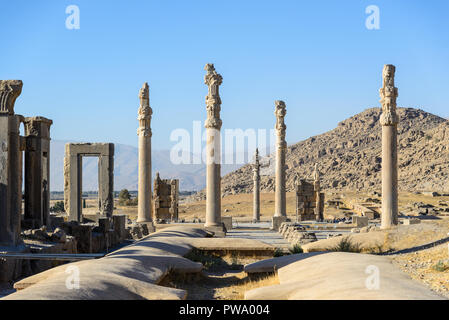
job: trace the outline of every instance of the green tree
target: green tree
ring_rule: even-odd
[[[62,201],[57,201],[54,206],[50,208],[50,211],[53,212],[57,213],[59,212],[63,212],[65,211],[64,206],[64,202]]]
[[[122,205],[128,205],[129,201],[131,198],[131,196],[128,190],[126,189],[122,189],[119,194],[118,199],[119,197],[119,204]]]

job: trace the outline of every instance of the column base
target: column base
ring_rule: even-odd
[[[276,231],[276,233],[279,229],[282,223],[287,222],[287,220],[288,220],[286,216],[273,216],[272,219],[272,225],[271,230]]]
[[[207,231],[213,233],[213,237],[225,237],[227,232],[226,228],[223,223],[221,225],[215,226],[206,226],[205,224],[204,229]]]
[[[153,221],[149,220],[151,221],[136,221],[137,224],[142,225],[146,225],[149,233],[152,233],[156,231],[156,229],[154,225]]]

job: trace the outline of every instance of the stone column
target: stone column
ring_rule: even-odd
[[[315,217],[316,221],[320,221],[322,219],[321,214],[321,210],[322,204],[321,206],[320,183],[320,173],[318,169],[318,164],[315,164],[314,174],[313,175],[314,179],[314,183],[315,209]]]
[[[109,143],[104,145],[103,152],[99,155],[98,164],[98,176],[99,180],[98,189],[98,195],[99,207],[100,215],[108,217],[112,217],[113,213],[114,203],[113,192],[114,170],[114,143]]]
[[[0,245],[13,246],[17,245],[19,241],[20,229],[21,195],[21,172],[22,168],[20,164],[20,144],[19,127],[23,117],[14,114],[14,105],[17,98],[21,93],[23,84],[21,80],[0,80]]]
[[[138,213],[137,222],[141,223],[152,222],[152,195],[151,186],[152,182],[151,165],[151,135],[152,137],[151,126],[152,110],[149,103],[149,85],[145,82],[139,92],[140,106],[138,112],[138,118],[139,123],[138,134],[139,139],[138,144],[139,161],[138,168]]]
[[[75,221],[82,222],[82,156],[75,150],[76,146],[68,142],[65,146],[64,169],[64,207],[68,217],[68,221]]]
[[[219,87],[222,83],[222,76],[216,72],[213,64],[206,64],[205,69],[207,73],[205,76],[205,83],[208,87],[208,94],[206,97],[207,118],[205,124],[207,138],[206,153],[206,218],[205,227],[221,227],[221,139],[220,132],[222,124],[222,120],[220,119],[221,101],[219,94]]]
[[[285,172],[285,163],[286,151],[287,145],[285,140],[286,126],[284,122],[284,118],[286,114],[286,107],[284,101],[276,101],[275,104],[276,126],[275,126],[277,137],[276,163],[275,190],[275,212],[274,216],[277,217],[282,216],[286,217],[286,192],[285,188],[286,183]]]
[[[255,158],[255,162],[253,166],[253,180],[254,184],[253,189],[253,222],[259,222],[260,220],[260,170],[259,155],[258,150],[256,147]]]
[[[382,113],[380,118],[380,122],[382,126],[382,205],[381,228],[386,229],[398,224],[398,174],[397,151],[397,127],[399,119],[396,113],[396,99],[398,95],[398,91],[394,84],[395,66],[391,65],[385,65],[383,69],[383,86],[380,90],[381,103],[382,107]]]
[[[49,162],[50,148],[50,127],[53,121],[43,117],[27,117],[24,122],[25,126],[25,137],[26,141],[25,156],[25,218],[30,228],[38,228],[49,223],[50,191],[50,166]]]

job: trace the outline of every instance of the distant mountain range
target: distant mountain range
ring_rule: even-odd
[[[175,165],[170,160],[170,150],[152,150],[152,173],[154,178],[156,172],[159,172],[162,179],[166,179],[175,178],[180,179],[180,191],[197,191],[203,189],[205,186],[206,169],[204,164],[183,164]],[[131,190],[137,190],[138,186],[138,149],[132,146],[121,144],[115,144],[114,169],[114,190],[118,191],[124,188]],[[50,175],[50,179],[51,191],[63,191],[64,186],[63,167],[65,144],[72,141],[51,140],[50,165],[51,170]],[[83,191],[94,191],[98,190],[98,158],[94,157],[83,157]],[[242,164],[236,165],[222,165],[222,175],[240,168]],[[246,154],[244,159],[247,159]]]

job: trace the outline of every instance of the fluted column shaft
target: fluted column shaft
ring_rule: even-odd
[[[275,189],[275,212],[274,216],[286,216],[286,188],[285,167],[286,145],[285,136],[286,126],[284,122],[284,118],[286,113],[286,109],[284,101],[276,101],[276,110],[275,108],[276,122],[277,143],[276,154]]]
[[[380,90],[382,109],[382,113],[380,118],[380,122],[382,126],[382,205],[381,228],[386,229],[398,224],[398,181],[397,140],[397,127],[399,120],[396,111],[396,99],[398,95],[398,90],[394,85],[395,67],[392,65],[385,65],[383,71],[383,86]]]
[[[151,122],[152,110],[149,104],[149,88],[147,83],[145,83],[139,93],[140,103],[140,107],[138,113],[139,126],[138,133],[138,150],[139,154],[138,159],[138,212],[137,223],[152,222],[152,194],[151,187],[152,183],[151,160]]]
[[[207,138],[206,153],[206,218],[205,227],[217,227],[222,225],[221,220],[221,136],[220,132],[222,124],[220,117],[221,101],[219,94],[219,87],[222,82],[222,76],[216,72],[213,64],[206,64],[205,69],[207,73],[205,76],[205,83],[208,87],[208,94],[206,97],[207,118],[205,124]]]

